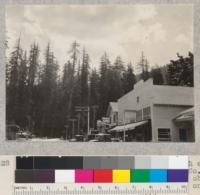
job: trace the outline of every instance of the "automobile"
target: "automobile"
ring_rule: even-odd
[[[16,139],[19,140],[27,140],[32,138],[33,137],[34,137],[32,133],[28,131],[22,131],[22,130],[16,133]]]
[[[109,134],[104,133],[100,133],[95,135],[95,140],[97,140],[99,142],[111,142],[111,135]]]
[[[77,141],[76,138],[71,138],[73,139],[69,139],[69,142],[76,142]]]
[[[92,130],[90,131],[92,135],[100,133],[99,132],[99,130]]]
[[[51,139],[43,138],[38,138],[34,137],[33,139],[32,137],[30,141],[35,142],[39,141],[44,142],[53,142],[51,141],[55,142],[60,141],[63,139],[57,138],[49,138]]]
[[[119,138],[111,138],[111,142],[120,142],[123,141]]]
[[[28,136],[25,134],[20,132],[16,134],[16,139],[19,141],[28,140]]]
[[[16,140],[17,134],[17,133],[21,131],[21,130],[20,126],[14,124],[10,124],[6,126],[6,136],[7,140]]]
[[[95,134],[88,134],[86,138],[86,142],[87,141],[95,140]]]
[[[84,136],[82,135],[75,135],[75,138],[77,142],[83,142],[84,140]]]
[[[75,137],[71,139],[68,140],[71,142],[83,142],[84,140],[84,136],[82,135],[75,135]]]
[[[99,142],[99,140],[95,139],[93,139],[88,142]]]

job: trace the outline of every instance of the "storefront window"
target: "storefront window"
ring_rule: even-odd
[[[164,128],[159,128],[158,131],[158,141],[171,141],[171,138],[170,129]]]

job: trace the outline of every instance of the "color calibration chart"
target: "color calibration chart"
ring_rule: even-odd
[[[26,156],[0,156],[0,189],[3,189],[3,194],[10,195],[72,195],[90,194],[99,195],[107,194],[109,195],[114,194],[118,195],[125,194],[159,195],[162,194],[193,195],[200,194],[200,156],[183,156],[178,156],[83,156]]]

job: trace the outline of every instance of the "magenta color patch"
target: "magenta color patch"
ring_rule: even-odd
[[[78,183],[93,183],[93,170],[83,170],[77,169],[79,170],[75,170],[75,182]]]

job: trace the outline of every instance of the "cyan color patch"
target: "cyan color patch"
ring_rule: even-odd
[[[167,182],[167,170],[163,170],[159,169],[161,170],[157,169],[157,170],[152,169],[151,171],[150,169],[150,182],[162,182],[160,183],[165,182]]]

